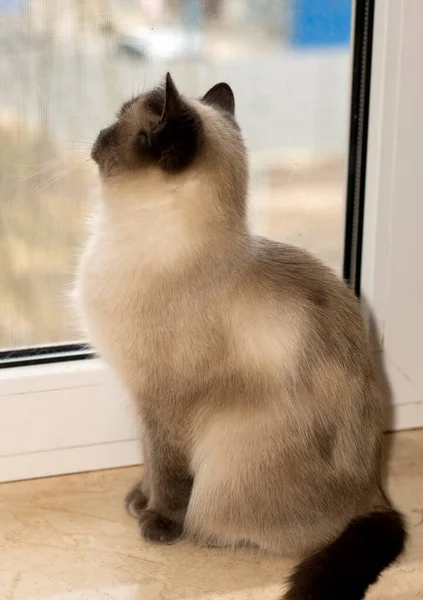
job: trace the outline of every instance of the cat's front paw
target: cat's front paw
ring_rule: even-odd
[[[141,483],[138,483],[129,491],[125,497],[125,506],[127,511],[130,515],[139,519],[147,506],[148,502],[147,496],[142,492],[141,487]]]
[[[140,530],[144,540],[158,543],[169,544],[177,542],[183,536],[183,525],[179,524],[172,520],[162,516],[154,511],[144,510],[139,520]]]

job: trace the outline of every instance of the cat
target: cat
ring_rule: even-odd
[[[146,540],[171,544],[184,536],[202,544],[217,546],[251,545],[273,553],[298,557],[301,561],[291,574],[285,600],[360,600],[382,571],[402,553],[406,540],[405,521],[386,498],[381,485],[382,406],[358,302],[347,286],[321,262],[302,249],[252,235],[247,225],[248,161],[243,138],[235,117],[235,100],[231,88],[223,82],[214,86],[200,99],[189,99],[180,94],[168,73],[164,84],[123,104],[115,123],[100,132],[91,151],[99,170],[100,194],[91,237],[80,264],[77,291],[81,310],[91,341],[120,377],[132,397],[139,416],[144,456],[144,477],[126,496],[127,509],[138,518],[141,533]]]

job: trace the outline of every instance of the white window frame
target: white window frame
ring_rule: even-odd
[[[364,316],[370,331],[376,365],[380,368],[381,381],[389,382],[384,391],[389,400],[390,408],[387,412],[387,427],[391,429],[423,428],[423,393],[421,377],[417,381],[416,370],[410,378],[408,373],[413,351],[421,352],[423,331],[423,311],[407,310],[415,302],[423,302],[419,289],[423,289],[423,238],[416,232],[416,228],[404,226],[404,216],[411,222],[421,222],[423,195],[421,191],[423,187],[421,157],[423,153],[423,117],[418,102],[423,96],[423,85],[417,65],[423,62],[423,39],[418,27],[423,19],[423,3],[412,0],[376,0],[375,5],[375,16],[366,184],[361,289],[361,298]],[[410,337],[409,349],[404,349],[404,336],[394,327],[399,325]],[[396,306],[391,297],[396,287],[400,289],[401,302]],[[401,245],[407,246],[407,252],[401,251]]]
[[[0,482],[137,464],[141,459],[136,421],[130,403],[108,370],[99,359],[0,369]],[[369,324],[369,305],[379,332],[373,338],[375,357],[383,356],[383,332],[389,317],[386,311],[387,281],[389,277],[389,257],[392,210],[396,198],[392,192],[392,183],[396,170],[396,133],[403,117],[398,111],[398,91],[412,66],[402,64],[400,59],[403,40],[405,5],[416,0],[383,0],[376,2],[373,48],[372,78],[366,190],[364,240],[362,266],[362,283],[363,309],[365,318]],[[423,426],[423,398],[409,403],[401,403],[401,386],[398,385],[394,402],[394,419],[390,423],[390,428],[399,429]],[[423,36],[416,52],[423,60]],[[415,156],[401,158],[413,161],[416,169],[421,168]]]
[[[132,465],[140,463],[141,457],[136,423],[130,402],[109,369],[99,359],[83,360],[0,369],[0,404],[1,408],[0,433],[0,481],[10,481],[83,471]]]

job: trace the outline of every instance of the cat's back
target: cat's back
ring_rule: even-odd
[[[250,281],[255,282],[258,289],[262,289],[277,303],[281,302],[292,303],[300,310],[304,310],[311,316],[318,320],[335,319],[335,326],[342,315],[342,324],[347,320],[351,324],[357,325],[361,334],[363,330],[358,301],[352,292],[342,280],[328,267],[306,250],[295,246],[270,240],[262,237],[253,237],[251,245]]]
[[[245,357],[245,364],[259,366],[270,382],[298,401],[296,405],[313,420],[319,405],[319,416],[335,420],[341,426],[352,431],[350,441],[356,438],[357,430],[366,431],[368,443],[378,445],[382,423],[381,397],[372,362],[369,343],[356,297],[343,281],[327,267],[305,250],[262,238],[253,238],[251,242],[249,270],[245,278],[243,326],[239,319],[236,333],[240,357]],[[357,441],[357,458],[362,454],[362,446]]]
[[[286,356],[296,356],[295,364],[333,365],[345,372],[359,371],[364,375],[373,377],[367,336],[361,316],[357,298],[342,280],[319,260],[306,251],[297,247],[255,236],[251,239],[249,267],[245,280],[243,295],[252,309],[249,319],[251,323],[266,323],[268,341],[262,345],[265,350],[270,340],[275,340],[275,346],[286,346]],[[261,327],[258,331],[256,347],[265,328]]]

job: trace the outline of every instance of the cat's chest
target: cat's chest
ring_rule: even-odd
[[[162,372],[168,370],[168,376],[180,372],[181,365],[197,362],[207,341],[207,322],[203,320],[193,324],[193,312],[200,315],[203,311],[196,304],[196,299],[188,293],[176,293],[174,288],[162,279],[152,276],[150,265],[142,255],[131,255],[130,251],[120,253],[95,238],[89,244],[82,259],[80,271],[79,293],[83,316],[93,345],[113,367],[125,372],[142,372],[146,376],[157,371],[158,364]]]
[[[101,327],[107,330],[124,331],[129,327],[129,323],[137,315],[139,319],[142,313],[140,309],[149,295],[148,275],[142,265],[129,251],[120,251],[94,237],[88,244],[81,262],[80,273],[80,293],[84,314],[88,327]]]

